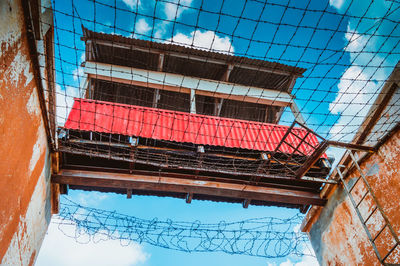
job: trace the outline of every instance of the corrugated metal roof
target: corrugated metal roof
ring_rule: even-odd
[[[209,145],[265,151],[274,151],[284,136],[289,127],[280,125],[209,116],[138,106],[76,98],[64,128],[78,130],[117,134],[184,143],[191,143],[201,145]],[[297,150],[309,156],[319,144],[317,137],[313,134],[308,134],[306,141],[312,146],[302,143]],[[295,147],[301,142],[294,134],[302,138],[307,134],[306,130],[299,128],[293,128],[286,141]],[[283,142],[280,151],[286,153],[292,154],[295,150]]]
[[[132,38],[128,38],[120,35],[95,32],[88,29],[82,26],[83,34],[83,40],[87,40],[94,39],[132,45],[148,49],[154,49],[166,52],[174,52],[188,55],[204,57],[204,58],[222,60],[228,63],[234,63],[251,65],[256,67],[283,71],[301,76],[306,70],[306,69],[268,61],[233,55],[225,53],[221,53],[205,50],[196,49],[186,46],[168,43],[155,42]]]

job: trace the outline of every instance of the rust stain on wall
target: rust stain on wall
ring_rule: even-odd
[[[364,229],[350,201],[341,187],[338,187],[330,196],[328,203],[322,210],[317,220],[308,224],[310,238],[319,260],[322,265],[380,265],[380,264]],[[396,232],[400,235],[400,204],[398,198],[400,194],[400,131],[398,131],[381,146],[378,152],[372,155],[360,165],[371,187],[384,211],[388,217]],[[373,198],[369,194],[361,201],[367,189],[363,182],[359,179],[352,192],[356,203],[360,202],[359,209],[364,220],[371,214],[375,206]],[[394,245],[394,240],[387,227],[377,238],[375,243],[381,254],[386,254]],[[384,217],[377,211],[368,219],[367,226],[374,238],[385,224]],[[400,263],[400,246],[386,259],[386,263]],[[354,183],[359,171],[353,171],[346,180],[350,186]]]
[[[0,263],[7,252],[12,245],[12,239],[17,235],[17,242],[20,264],[25,264],[25,255],[33,262],[39,246],[33,248],[28,245],[30,236],[27,235],[27,227],[32,225],[32,221],[25,220],[28,207],[36,201],[42,204],[46,199],[46,193],[42,193],[41,198],[31,198],[38,184],[39,178],[45,174],[45,164],[48,147],[40,110],[35,82],[33,77],[22,11],[20,1],[0,1],[0,45],[1,49],[0,64],[0,139],[0,191],[2,197],[0,204]],[[42,182],[39,186],[47,187],[46,182]],[[24,255],[24,249],[29,253]],[[21,242],[23,238],[25,242]]]

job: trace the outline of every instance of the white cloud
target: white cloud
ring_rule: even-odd
[[[372,80],[370,75],[360,67],[358,66],[350,66],[345,72],[342,76],[340,81],[338,85],[339,90],[335,100],[330,104],[329,108],[332,113],[337,114],[341,112],[349,113],[353,114],[356,112],[360,111],[360,106],[364,105],[371,97],[370,93],[371,93],[377,90],[377,83]],[[361,112],[365,115],[367,110]]]
[[[301,261],[297,262],[294,262],[289,259],[285,260],[287,261],[281,263],[280,266],[314,266],[312,265],[318,266],[319,264],[316,258],[312,256],[306,255],[301,258]]]
[[[304,247],[303,251],[304,255],[300,258],[300,260],[297,258],[287,258],[287,260],[279,264],[275,263],[267,263],[268,266],[314,266],[318,266],[319,265],[318,261],[315,256],[314,252],[310,245],[311,244],[309,244],[302,246]]]
[[[65,90],[64,91],[58,83],[56,86],[56,117],[57,123],[59,126],[63,126],[66,121],[68,115],[73,105],[74,99],[75,97],[79,97],[79,89],[74,87],[68,86],[67,85]]]
[[[151,28],[144,18],[137,20],[135,27],[135,32],[140,34],[144,34],[148,33],[151,29]]]
[[[191,5],[192,1],[193,0],[176,0],[166,3],[165,4],[164,9],[166,16],[168,20],[172,20],[176,18],[179,18],[184,10],[185,10]]]
[[[157,29],[155,33],[154,34],[154,38],[159,39],[157,40],[162,40],[163,38],[163,36],[166,32],[167,26],[168,26],[170,22],[166,21],[161,21],[163,22],[158,23],[156,27],[155,28]]]
[[[177,44],[195,48],[200,49],[226,53],[233,53],[234,49],[232,44],[230,38],[226,36],[221,38],[212,31],[208,31],[202,32],[200,30],[196,30],[187,35],[180,33],[176,34],[169,42],[175,43]]]
[[[154,34],[154,38],[161,40],[163,39],[166,40],[163,37],[167,31],[167,28],[170,23],[175,20],[179,18],[185,10],[186,10],[191,6],[192,2],[192,0],[172,0],[165,3],[164,4],[164,11],[167,20],[163,20],[157,24],[155,28],[157,29]]]
[[[94,207],[98,206],[103,202],[101,201],[105,200],[109,198],[109,195],[106,193],[98,192],[94,191],[90,192],[80,191],[75,197],[74,195],[74,199],[76,199],[78,203],[84,206],[89,206]]]
[[[73,77],[74,81],[77,81],[83,78],[84,72],[83,68],[81,67],[79,67],[73,70]]]
[[[41,266],[53,265],[64,266],[79,266],[94,265],[103,266],[114,265],[129,266],[141,264],[147,261],[150,255],[144,251],[142,246],[136,243],[131,244],[127,246],[122,246],[119,240],[109,239],[106,241],[100,241],[97,243],[90,242],[86,244],[77,243],[75,239],[65,235],[75,236],[75,224],[69,225],[62,225],[62,231],[59,230],[58,225],[54,223],[50,223],[47,233],[37,258],[36,265]]]
[[[348,25],[347,30],[347,31],[345,34],[345,38],[348,43],[346,47],[343,49],[347,52],[353,52],[353,53],[362,51],[363,48],[367,46],[368,42],[368,38],[364,36],[361,35],[355,31],[352,31]]]
[[[139,6],[141,5],[141,1],[139,0],[122,0],[129,8],[133,10],[136,6],[136,5]]]
[[[83,51],[80,58],[80,63],[84,62],[85,60],[85,54]]]
[[[329,0],[329,4],[337,9],[340,9],[343,5],[345,1],[346,0]]]
[[[349,26],[344,37],[347,43],[344,51],[348,52],[350,56],[350,65],[343,74],[338,84],[338,92],[334,101],[329,105],[329,109],[332,114],[339,114],[340,117],[334,126],[330,129],[330,134],[332,138],[343,141],[351,141],[359,127],[364,119],[376,97],[387,75],[384,68],[380,69],[376,67],[380,65],[384,59],[377,54],[366,53],[362,51],[375,51],[379,50],[376,46],[377,40],[376,38],[360,34]]]
[[[309,242],[301,245],[301,251],[304,255],[300,259],[297,257],[289,258],[285,261],[281,263],[280,262],[279,266],[314,266],[314,265],[318,266],[319,264],[315,256],[315,254],[313,248],[312,248],[310,243]],[[299,235],[300,234],[304,234],[300,229],[301,225],[299,223],[298,225],[294,226],[293,230],[295,234]],[[274,263],[267,263],[268,266],[277,266],[278,264]]]
[[[85,54],[86,53],[82,52],[77,63],[77,68],[72,71],[73,79],[74,81],[78,81],[82,79],[84,75],[84,69],[80,66],[85,60]]]

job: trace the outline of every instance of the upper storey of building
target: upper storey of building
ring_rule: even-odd
[[[293,105],[293,98],[291,92],[297,78],[304,73],[305,69],[262,60],[236,56],[228,53],[221,53],[168,43],[161,43],[136,39],[110,34],[99,33],[83,28],[83,36],[86,46],[86,60],[85,71],[90,82],[86,97],[92,99],[195,113],[206,115],[226,117],[261,122],[278,123],[284,107]]]

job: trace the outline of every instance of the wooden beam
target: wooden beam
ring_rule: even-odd
[[[97,172],[91,171],[69,170],[64,169],[57,174],[52,175],[52,183],[68,184],[78,186],[98,188],[113,188],[142,190],[164,192],[187,193],[194,193],[204,195],[243,199],[291,204],[297,204],[324,205],[327,199],[321,199],[318,192],[314,192],[300,191],[262,186],[247,185],[230,183],[225,183],[210,181],[204,181],[189,179],[183,179],[163,176],[162,174],[158,176],[136,175],[132,175],[119,173]]]
[[[85,74],[92,78],[106,80],[157,89],[173,91],[190,94],[195,89],[195,94],[214,97],[250,102],[258,103],[276,106],[288,106],[292,104],[292,97],[289,93],[255,87],[242,85],[219,81],[192,77],[176,74],[120,66],[94,62],[86,62],[85,67]]]
[[[92,140],[80,139],[69,139],[68,142],[71,143],[81,144],[96,145],[101,145],[120,148],[125,148],[130,149],[132,145],[127,143],[108,142]]]
[[[331,146],[342,148],[347,148],[345,149],[353,150],[369,152],[374,152],[375,150],[375,148],[373,147],[362,145],[349,143],[345,143],[336,141],[328,141],[328,145]]]
[[[323,141],[315,150],[313,153],[305,162],[296,172],[296,178],[302,178],[309,170],[318,160],[326,150],[328,147],[328,143],[327,141]]]

